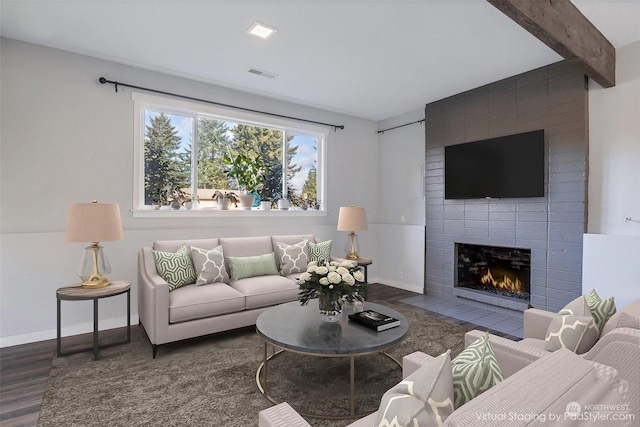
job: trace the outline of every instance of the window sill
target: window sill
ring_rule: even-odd
[[[209,209],[188,210],[184,209],[176,210],[168,210],[162,209],[158,210],[150,209],[135,209],[131,211],[134,218],[188,218],[211,217],[248,218],[254,218],[258,217],[262,218],[289,217],[318,217],[327,216],[327,211],[315,210],[279,210],[273,209],[269,211],[263,211],[259,209],[245,210],[236,209],[232,210]]]

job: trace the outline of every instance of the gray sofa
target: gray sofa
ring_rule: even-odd
[[[442,422],[443,426],[472,426],[476,427],[505,425],[514,426],[546,425],[579,426],[594,426],[593,420],[581,418],[573,420],[566,415],[567,404],[574,402],[584,408],[588,405],[628,405],[628,397],[625,391],[628,385],[624,380],[620,379],[615,369],[594,362],[588,361],[568,350],[562,349],[555,352],[547,354],[529,365],[507,377],[501,382],[455,410]],[[285,402],[259,412],[259,427],[310,427],[309,423],[300,416]],[[416,352],[403,358],[403,377],[405,378],[433,358],[421,352]],[[351,423],[348,427],[374,427],[377,413],[375,413]],[[629,425],[625,420],[610,420],[606,426]]]
[[[153,357],[156,357],[158,346],[164,344],[233,329],[254,325],[259,315],[268,307],[296,300],[298,293],[297,277],[299,273],[287,276],[271,275],[245,278],[229,283],[214,283],[200,286],[189,284],[169,292],[169,286],[157,273],[152,250],[175,252],[185,243],[190,246],[210,250],[221,244],[225,257],[242,257],[264,255],[275,251],[274,241],[292,245],[305,239],[316,243],[315,235],[297,235],[271,236],[155,241],[152,247],[143,247],[138,253],[138,306],[140,322],[144,328],[153,347]],[[280,267],[278,257],[275,257],[278,270]]]

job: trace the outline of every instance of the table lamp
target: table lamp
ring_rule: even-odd
[[[65,241],[72,242],[91,242],[90,246],[86,247],[78,270],[78,274],[82,280],[82,288],[99,288],[109,285],[109,280],[102,274],[109,274],[111,269],[108,259],[103,249],[98,243],[102,241],[108,241],[123,240],[123,235],[119,207],[118,203],[99,203],[95,200],[91,203],[72,203],[69,208],[65,237]]]
[[[337,230],[340,231],[349,231],[350,240],[349,245],[349,249],[346,258],[351,260],[360,259],[356,249],[356,231],[367,231],[367,224],[365,208],[352,206],[350,207],[340,207]]]

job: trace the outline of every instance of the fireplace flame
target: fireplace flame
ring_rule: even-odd
[[[482,284],[487,285],[493,286],[494,288],[503,289],[520,293],[522,289],[522,282],[518,278],[512,279],[505,274],[501,280],[496,280],[493,276],[490,269],[488,269],[486,274],[481,277]]]

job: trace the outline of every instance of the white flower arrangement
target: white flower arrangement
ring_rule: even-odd
[[[364,275],[359,267],[349,262],[327,262],[309,262],[306,272],[301,273],[298,284],[300,289],[299,296],[302,305],[306,305],[310,299],[317,298],[322,294],[329,295],[351,302],[356,301],[362,301],[366,296],[367,285],[364,280]]]

